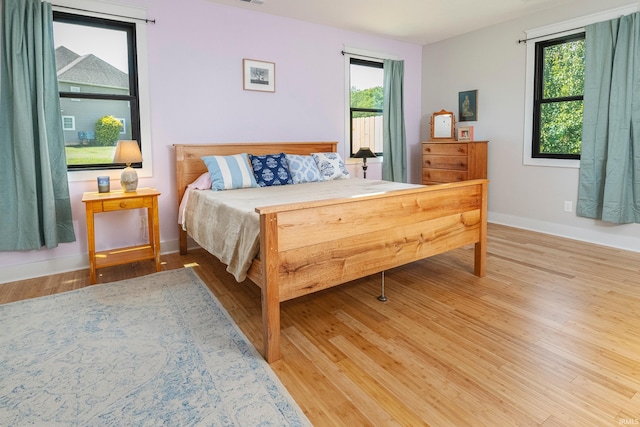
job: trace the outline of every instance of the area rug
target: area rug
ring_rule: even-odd
[[[192,269],[185,268],[24,301],[0,305],[0,426],[38,425],[45,426],[306,426],[311,424],[264,360],[235,324],[211,292]]]

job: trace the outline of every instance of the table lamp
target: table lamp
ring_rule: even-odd
[[[363,159],[363,163],[362,167],[363,171],[363,176],[366,180],[367,162],[367,158],[373,158],[377,157],[375,153],[371,151],[371,149],[367,147],[363,147],[362,149],[361,147],[353,157],[356,158],[361,158]]]
[[[114,155],[114,163],[123,163],[127,165],[121,174],[121,186],[124,192],[133,192],[137,189],[138,179],[137,173],[131,166],[132,163],[137,163],[142,162],[142,155],[137,141],[133,140],[119,140]]]

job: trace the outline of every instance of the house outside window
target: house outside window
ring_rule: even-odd
[[[532,158],[579,159],[581,150],[582,134],[585,57],[585,46],[584,33],[581,33],[535,43],[535,71],[532,146]]]
[[[138,87],[136,44],[136,25],[132,23],[54,11],[54,36],[56,63],[60,95],[60,104],[63,116],[74,116],[74,128],[64,127],[64,137],[69,170],[95,170],[120,168],[121,165],[113,164],[113,155],[118,140],[136,140],[141,144]]]
[[[349,102],[350,142],[350,158],[362,147],[368,147],[380,157],[383,153],[383,88],[384,76],[383,63],[379,61],[372,61],[351,57],[349,74],[350,80]]]

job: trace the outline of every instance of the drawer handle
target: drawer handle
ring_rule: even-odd
[[[431,152],[431,149],[430,148],[426,148],[425,151],[427,152]]]
[[[458,147],[457,151],[462,153],[464,150],[462,147]]]
[[[464,162],[459,162],[459,166],[464,167],[465,166]]]
[[[431,161],[430,160],[426,160],[426,162],[424,162],[428,165],[431,165]]]
[[[125,208],[127,204],[125,201],[121,201],[123,202],[120,202],[120,206],[121,208]]]

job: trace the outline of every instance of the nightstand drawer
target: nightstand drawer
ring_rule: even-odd
[[[468,150],[468,143],[424,143],[423,146],[423,154],[428,155],[452,155],[467,156]]]
[[[445,170],[435,169],[423,169],[422,180],[423,184],[434,183],[458,182],[467,180],[468,173],[464,171]]]
[[[427,155],[423,155],[423,167],[427,168],[444,169],[449,169],[467,171],[468,167],[468,158],[465,156],[449,156]]]
[[[125,209],[133,209],[146,207],[145,201],[145,197],[140,197],[136,198],[109,200],[103,200],[103,210],[104,212],[120,210]]]

